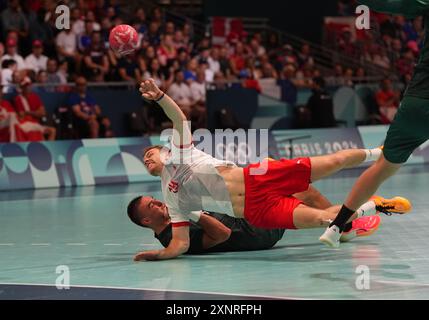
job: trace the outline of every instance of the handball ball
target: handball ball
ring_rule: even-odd
[[[117,55],[122,56],[130,54],[136,50],[139,44],[139,40],[137,32],[132,26],[127,25],[119,25],[113,28],[110,33],[109,38],[109,43],[111,48]]]

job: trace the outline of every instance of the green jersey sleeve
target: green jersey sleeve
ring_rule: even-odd
[[[429,0],[357,0],[361,4],[366,5],[372,10],[383,13],[403,15],[409,17],[413,17],[421,15],[425,13],[429,10]]]

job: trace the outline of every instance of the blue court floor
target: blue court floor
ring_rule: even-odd
[[[317,241],[323,230],[288,231],[274,249],[264,251],[214,254],[199,256],[185,256],[169,261],[135,263],[132,259],[136,251],[160,248],[152,233],[131,223],[126,214],[126,206],[133,197],[142,194],[150,194],[161,199],[159,183],[154,183],[29,191],[0,192],[0,299],[251,299],[255,298],[300,299],[429,299],[429,185],[429,166],[407,166],[381,188],[378,194],[388,197],[399,195],[407,197],[412,201],[414,208],[410,215],[382,217],[382,224],[375,235],[344,244],[338,249],[328,249]],[[349,170],[315,184],[332,202],[342,202],[360,170]],[[58,266],[66,266],[70,271],[70,290],[57,290],[55,286],[60,273],[56,273]],[[369,289],[362,289],[358,271],[363,269],[369,271]]]

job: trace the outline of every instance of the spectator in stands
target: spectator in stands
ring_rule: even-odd
[[[76,7],[72,9],[71,14],[71,19],[72,31],[75,35],[79,35],[85,32],[85,22],[81,14],[81,11],[79,7]]]
[[[143,79],[146,80],[150,78],[154,79],[156,83],[160,88],[164,88],[169,87],[165,85],[165,77],[163,73],[161,72],[160,65],[159,61],[155,58],[153,58],[150,62],[148,69],[143,75]]]
[[[326,77],[325,81],[328,86],[341,86],[345,85],[345,81],[343,77],[344,76],[344,72],[343,67],[341,64],[337,64],[334,66],[334,70],[333,74],[332,74],[327,77]]]
[[[182,30],[183,36],[183,40],[186,45],[187,49],[188,47],[189,52],[192,52],[194,48],[194,44],[193,41],[194,37],[193,28],[191,24],[189,23],[185,23]]]
[[[156,7],[154,8],[153,8],[151,16],[151,21],[155,22],[161,25],[164,21],[164,18],[161,9],[162,8]]]
[[[55,127],[45,126],[41,124],[42,119],[46,116],[46,110],[39,96],[34,92],[31,89],[32,80],[28,77],[24,77],[20,83],[20,92],[14,99],[14,107],[20,121],[25,122],[21,125],[21,129],[25,132],[27,141],[55,140],[56,132]]]
[[[118,71],[121,81],[125,81],[139,83],[142,81],[142,75],[139,66],[136,61],[135,55],[131,54],[129,54],[119,59],[118,64]]]
[[[221,67],[219,59],[219,48],[215,47],[213,47],[210,52],[210,56],[209,56],[207,61],[210,69],[214,74],[220,71],[221,69]]]
[[[164,34],[169,35],[173,37],[174,37],[175,33],[175,26],[173,22],[169,21],[165,24]]]
[[[203,70],[205,74],[205,81],[208,82],[213,82],[214,76],[215,73],[209,68],[209,65],[207,61],[205,60],[201,60],[199,64],[199,69]]]
[[[333,100],[331,96],[326,89],[326,85],[325,81],[322,77],[318,77],[313,79],[313,86],[312,90],[313,92],[307,103],[307,108],[311,111],[312,127],[317,128],[336,127],[336,122],[333,111]]]
[[[16,126],[18,122],[15,111],[12,106],[8,101],[3,99],[3,89],[0,83],[0,143],[5,143],[18,141],[22,141],[22,139],[17,139],[17,130]]]
[[[48,79],[47,72],[46,70],[41,70],[37,73],[36,78],[36,82],[39,84],[43,84],[47,83]]]
[[[350,57],[356,57],[357,53],[358,52],[355,44],[352,38],[352,34],[350,28],[346,27],[344,28],[343,28],[342,32],[338,41],[338,47],[340,51],[341,52],[346,55]]]
[[[196,80],[191,82],[190,87],[191,93],[191,97],[194,104],[191,120],[192,120],[192,125],[194,129],[205,128],[206,126],[207,113],[206,108],[206,74],[204,68],[200,67],[197,72],[196,76]]]
[[[188,84],[192,81],[195,81],[196,79],[196,74],[198,66],[198,62],[196,58],[192,58],[194,59],[189,60],[186,70],[184,72],[184,79]]]
[[[344,84],[342,85],[353,87],[354,85],[353,79],[354,75],[354,70],[351,68],[346,68],[346,69],[343,76]]]
[[[192,99],[195,103],[196,105],[200,105],[204,106],[205,105],[206,97],[206,85],[205,72],[203,68],[201,68],[197,71],[196,80],[192,81],[190,87]]]
[[[365,81],[366,73],[364,68],[363,67],[359,67],[356,69],[355,76],[356,80],[355,78],[354,84],[363,84],[367,81]]]
[[[232,68],[231,63],[228,56],[228,49],[225,47],[221,47],[220,50],[219,54],[219,58],[220,70],[223,74],[225,76],[229,75],[232,71]]]
[[[74,72],[79,69],[80,65],[81,57],[77,50],[77,38],[75,33],[70,29],[65,29],[58,34],[56,38],[56,46],[58,54],[58,58],[63,60],[64,58],[68,62],[71,72]]]
[[[314,59],[311,54],[310,52],[311,50],[310,45],[306,43],[305,43],[301,46],[301,50],[298,52],[297,57],[299,66],[301,67],[305,65],[314,66]]]
[[[423,20],[421,16],[419,16],[412,20],[405,23],[404,27],[405,39],[406,42],[411,41],[415,41],[419,40],[420,36],[423,32]]]
[[[278,58],[277,61],[281,64],[279,65],[280,69],[280,71],[283,66],[291,64],[292,65],[296,68],[299,66],[297,56],[294,54],[292,45],[286,44],[285,44],[282,49],[281,54]]]
[[[184,49],[180,49],[182,50],[178,50],[178,55],[176,60],[178,65],[178,68],[181,70],[186,70],[189,60],[189,56],[188,52]]]
[[[258,81],[254,76],[252,71],[248,69],[242,69],[239,75],[239,79],[243,80],[242,81],[242,87],[248,89],[252,89],[258,92],[259,93],[261,93],[262,89]]]
[[[135,13],[133,23],[135,25],[136,29],[136,31],[144,37],[145,37],[148,31],[148,26],[146,17],[146,13],[144,9],[145,8],[139,7]]]
[[[412,74],[414,69],[415,61],[415,57],[412,50],[408,49],[402,54],[401,58],[398,59],[396,63],[396,68],[401,76],[404,76],[408,74]]]
[[[87,80],[83,77],[78,77],[75,82],[76,87],[76,91],[71,94],[68,101],[68,105],[71,109],[75,117],[75,127],[78,130],[80,138],[98,138],[99,136],[100,126],[98,120],[101,116],[101,110],[100,108],[92,96],[87,93]]]
[[[262,78],[267,79],[277,79],[278,77],[276,70],[273,67],[270,62],[267,62],[262,65]]]
[[[185,41],[182,30],[176,30],[174,34],[174,45],[177,51],[178,50],[187,49],[187,44]]]
[[[94,25],[91,21],[87,21],[86,19],[85,24],[85,31],[79,35],[77,35],[77,47],[81,53],[84,53],[89,49],[91,45],[92,35],[95,31],[94,29]]]
[[[86,15],[85,19],[85,23],[92,23],[92,31],[99,32],[101,29],[101,27],[99,23],[97,22],[93,11],[89,10]]]
[[[184,74],[181,70],[175,72],[175,79],[174,81],[168,90],[168,94],[173,100],[177,102],[177,103],[188,118],[190,118],[192,109],[194,105],[192,98],[192,94],[190,89],[188,85],[185,81]]]
[[[64,60],[60,62],[57,73],[60,78],[60,83],[65,84],[68,82],[69,74],[68,60]]]
[[[61,84],[61,78],[58,73],[58,64],[57,60],[53,58],[49,58],[47,62],[47,76],[46,83],[53,84]]]
[[[11,37],[9,37],[6,41],[6,52],[1,58],[1,63],[2,61],[11,59],[15,61],[17,64],[17,69],[20,70],[24,70],[26,66],[24,60],[21,55],[18,54],[17,46],[17,42],[15,38]]]
[[[162,36],[161,44],[158,49],[157,51],[157,55],[159,62],[160,60],[161,65],[165,67],[171,60],[175,59],[177,55],[177,51],[174,45],[173,40],[173,36],[169,34],[166,34]]]
[[[372,58],[374,64],[379,66],[385,69],[390,69],[391,64],[389,59],[384,48],[381,48],[381,50],[375,54],[374,54]]]
[[[26,17],[23,13],[20,5],[19,0],[8,0],[8,6],[1,14],[1,30],[3,30],[3,37],[5,38],[9,31],[18,31],[20,37],[27,37],[28,33],[28,21]]]
[[[13,73],[17,71],[17,64],[15,60],[11,59],[6,59],[2,61],[1,68],[1,76],[0,80],[1,80],[2,89],[3,93],[8,93],[12,92],[13,88],[13,76],[12,78]]]
[[[250,41],[249,45],[249,49],[250,55],[252,55],[254,57],[258,57],[266,54],[266,51],[264,47],[262,46],[257,38],[252,38]]]
[[[154,46],[158,46],[160,44],[161,40],[160,28],[160,24],[154,21],[150,21],[152,22],[149,25],[149,29],[147,34],[147,38],[150,44]]]
[[[390,51],[389,49],[388,56],[389,60],[393,63],[397,63],[396,62],[401,56],[402,51],[403,47],[401,40],[397,38],[396,38],[392,40],[392,47]]]
[[[109,64],[104,45],[101,41],[101,36],[100,32],[93,32],[91,38],[91,43],[85,53],[83,58],[82,71],[83,75],[90,81],[100,82],[104,80],[105,75],[109,72]]]
[[[36,74],[41,70],[46,70],[47,66],[48,57],[44,55],[43,54],[43,45],[41,41],[39,40],[34,40],[32,46],[32,53],[28,55],[25,59],[26,70],[27,69],[31,70]]]
[[[297,70],[296,75],[296,79],[295,83],[297,87],[304,88],[311,88],[313,84],[312,83],[313,78],[314,74],[314,66],[310,63],[305,63],[302,67]]]
[[[381,122],[384,124],[390,124],[392,121],[397,111],[399,105],[400,93],[399,91],[393,89],[391,80],[389,78],[385,78],[382,82],[380,89],[376,93],[375,95],[381,117]]]
[[[287,64],[283,69],[280,78],[277,82],[281,89],[281,100],[287,102],[290,106],[295,106],[297,99],[297,91],[298,93],[297,87],[295,84],[295,68],[293,64]]]
[[[232,70],[233,73],[238,76],[245,66],[245,49],[242,42],[238,42],[235,46],[234,54],[230,57],[230,63]]]

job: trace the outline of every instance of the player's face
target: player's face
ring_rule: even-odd
[[[159,225],[169,219],[168,211],[166,205],[162,202],[149,196],[144,196],[141,201],[140,206],[142,214],[142,218],[144,223],[151,226]]]
[[[143,162],[146,168],[150,174],[154,176],[158,176],[160,175],[163,168],[163,163],[161,160],[161,152],[159,149],[155,148],[146,152],[143,158]]]

